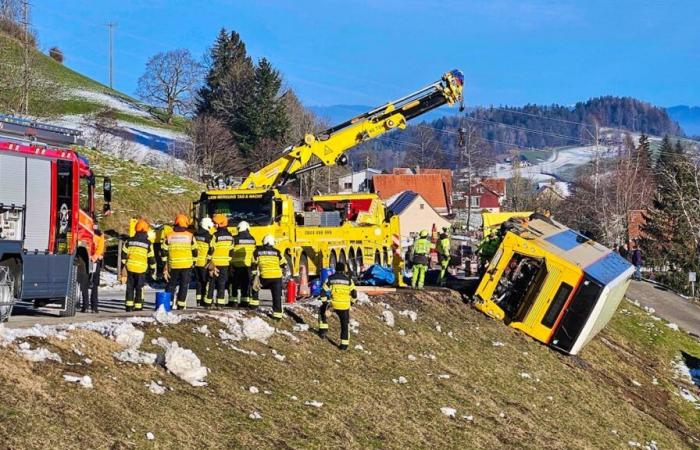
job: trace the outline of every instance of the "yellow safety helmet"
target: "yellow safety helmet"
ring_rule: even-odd
[[[426,231],[425,229],[420,231],[419,235],[421,238],[425,238],[428,237],[429,234],[427,230]]]

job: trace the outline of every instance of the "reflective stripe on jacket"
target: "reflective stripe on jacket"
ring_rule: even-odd
[[[152,244],[148,239],[146,233],[137,233],[135,236],[127,240],[123,246],[122,253],[125,255],[127,271],[135,273],[145,273],[149,267],[153,270],[156,270],[155,257]]]
[[[428,254],[430,250],[430,241],[426,238],[419,238],[415,240],[413,248],[413,257],[412,262],[415,264],[428,264]]]
[[[256,241],[248,231],[244,231],[235,236],[234,241],[234,247],[232,261],[232,265],[235,267],[250,267],[252,264],[253,256],[256,246]]]
[[[220,267],[229,266],[231,259],[231,255],[233,247],[233,237],[226,228],[219,228],[213,236],[210,245],[211,260],[215,266]]]
[[[261,278],[267,279],[282,278],[283,274],[282,268],[286,266],[286,262],[278,250],[271,246],[262,246],[256,248],[253,254],[253,260],[259,271]]]
[[[354,283],[347,275],[336,273],[328,278],[323,285],[323,290],[326,295],[330,295],[331,305],[335,310],[345,310],[349,309],[357,296]]]
[[[195,267],[202,267],[206,266],[209,258],[210,243],[212,239],[212,235],[206,230],[200,229],[196,235],[195,234],[195,238],[197,249],[197,257],[195,263]]]
[[[176,226],[175,230],[166,236],[162,244],[163,260],[167,259],[168,269],[187,269],[193,266],[195,256],[197,253],[197,245],[192,234],[185,229]]]

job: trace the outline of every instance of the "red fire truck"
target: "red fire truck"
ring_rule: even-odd
[[[80,131],[0,115],[0,321],[8,318],[15,303],[19,301],[31,302],[35,308],[56,304],[59,316],[73,316],[80,301],[80,285],[88,281],[94,265],[89,257],[94,253],[93,228],[96,219],[94,198],[95,177],[86,159],[69,147],[83,144]],[[103,212],[108,213],[111,199],[111,180],[105,176],[103,186],[105,204]]]

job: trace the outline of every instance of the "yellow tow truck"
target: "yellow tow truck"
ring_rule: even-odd
[[[389,265],[393,238],[399,235],[398,217],[390,217],[384,204],[378,196],[370,193],[317,195],[298,212],[293,196],[280,192],[277,188],[293,180],[297,175],[323,166],[344,165],[349,161],[345,152],[356,146],[396,129],[405,129],[408,120],[446,104],[451,106],[462,102],[464,78],[461,71],[453,70],[443,75],[441,79],[415,92],[362,114],[316,135],[306,134],[302,141],[285,149],[281,157],[250,175],[236,186],[219,176],[218,182],[223,185],[202,193],[200,199],[193,204],[193,217],[198,222],[202,217],[223,214],[228,215],[230,231],[235,235],[238,222],[246,220],[250,225],[252,234],[259,243],[267,233],[275,236],[278,248],[285,257],[293,275],[298,275],[303,272],[309,275],[319,274],[321,268],[333,266],[337,260],[346,262],[353,271],[358,272],[365,266],[375,263]]]

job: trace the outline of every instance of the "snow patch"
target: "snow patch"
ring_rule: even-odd
[[[455,417],[456,413],[457,412],[455,408],[447,407],[446,406],[440,408],[442,414],[448,417],[453,418]]]
[[[149,391],[154,394],[159,395],[165,394],[166,388],[163,386],[154,381],[151,381],[149,385]]]
[[[26,359],[33,362],[43,362],[47,360],[56,361],[54,362],[62,363],[61,357],[56,353],[52,352],[45,348],[41,347],[32,350],[29,348],[21,348],[18,353],[19,353]],[[29,344],[23,342],[28,346]]]
[[[157,354],[145,352],[134,348],[128,348],[122,351],[113,353],[114,358],[118,360],[118,361],[136,364],[144,364],[151,365],[155,364],[157,359]]]
[[[126,348],[137,349],[141,344],[145,335],[143,331],[136,329],[130,322],[122,322],[113,329],[112,334],[113,337],[116,342]]]
[[[304,323],[302,324],[295,324],[293,327],[293,331],[298,332],[305,332],[309,330],[309,325]]]
[[[275,333],[275,328],[271,326],[260,317],[254,317],[244,321],[242,327],[243,335],[248,339],[255,340],[267,344],[267,340]]]
[[[193,386],[207,386],[203,379],[207,376],[208,372],[206,367],[202,366],[201,362],[194,352],[191,350],[180,347],[177,342],[173,341],[169,346],[165,353],[165,367],[172,373]]]
[[[154,433],[151,432],[147,432],[146,434],[146,438],[149,440],[154,440],[155,438],[155,437]]]
[[[255,386],[250,386],[248,389],[248,391],[252,394],[257,394],[259,393],[259,389]]]
[[[408,382],[406,378],[404,376],[400,376],[396,379],[392,379],[392,381],[396,384],[405,384]]]
[[[409,317],[412,322],[416,322],[417,318],[417,312],[410,310],[403,310],[399,312],[399,315]]]
[[[382,319],[387,325],[388,326],[393,328],[395,325],[395,320],[394,316],[392,312],[388,310],[384,310],[383,312],[382,310]]]
[[[684,388],[680,388],[679,392],[681,397],[685,400],[689,402],[694,403],[698,402],[698,399],[688,390]]]
[[[251,420],[260,420],[262,419],[262,415],[257,411],[254,411],[248,415]]]
[[[492,346],[495,347],[503,347],[505,344],[499,341],[492,341]]]
[[[93,388],[93,385],[91,377],[87,375],[81,376],[76,375],[64,374],[63,377],[66,381],[80,384],[84,388],[89,389]]]
[[[171,312],[166,311],[164,306],[162,304],[154,314],[154,318],[158,323],[166,325],[177,324],[181,322],[183,319],[176,314]]]
[[[370,303],[370,299],[368,295],[364,292],[357,292],[356,304],[360,305]]]
[[[312,401],[305,401],[304,405],[311,406],[317,408],[319,408],[323,406],[323,403],[315,400],[310,400]]]
[[[667,323],[666,326],[672,330],[675,331],[679,331],[679,326],[677,324],[673,323]]]

